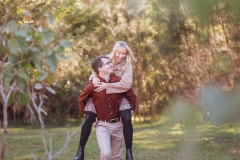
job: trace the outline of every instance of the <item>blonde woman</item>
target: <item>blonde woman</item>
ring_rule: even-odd
[[[93,81],[93,84],[97,87],[94,92],[100,92],[105,89],[107,94],[119,93],[123,93],[130,89],[132,85],[132,81],[133,75],[131,62],[132,60],[136,61],[131,50],[128,46],[126,42],[122,41],[115,42],[112,52],[108,56],[113,65],[113,70],[116,76],[120,77],[122,79],[118,82],[114,83],[100,83],[100,81],[97,77],[97,74],[93,72],[89,79]],[[123,125],[123,132],[125,141],[126,151],[126,160],[133,160],[132,153],[132,147],[133,129],[131,121],[131,112],[136,108],[131,108],[131,107],[127,98],[123,98],[119,111]],[[90,134],[93,122],[95,122],[96,112],[95,108],[92,102],[90,100],[85,109],[86,114],[85,119],[82,128],[80,138],[80,142],[78,152],[74,160],[84,160],[84,148]]]

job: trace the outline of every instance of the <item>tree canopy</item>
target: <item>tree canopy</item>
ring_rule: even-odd
[[[36,89],[44,88],[51,92],[56,91],[56,95],[46,94],[52,101],[45,101],[45,109],[49,112],[48,119],[57,123],[70,118],[77,118],[82,115],[78,112],[77,98],[86,84],[91,71],[90,64],[94,56],[110,53],[115,42],[119,40],[126,41],[133,51],[138,62],[133,63],[134,80],[133,87],[138,97],[138,105],[136,114],[147,114],[162,113],[164,108],[168,108],[168,103],[171,98],[177,96],[183,97],[193,100],[197,99],[199,91],[204,84],[215,82],[220,83],[226,91],[231,91],[238,85],[239,73],[239,23],[240,14],[238,8],[239,0],[228,1],[222,0],[209,1],[205,0],[174,0],[166,1],[162,0],[140,1],[80,0],[58,1],[54,0],[28,1],[15,0],[14,3],[9,1],[1,1],[0,11],[2,16],[0,32],[1,48],[0,46],[1,59],[5,60],[1,73],[5,91],[10,87],[15,80],[19,90],[24,94],[25,80],[34,81]],[[10,102],[18,102],[18,107],[23,108],[27,102],[27,95],[16,93],[14,98],[10,98]],[[20,109],[11,112],[10,117],[22,117]],[[63,49],[70,46],[69,41],[73,45],[68,49]],[[10,108],[16,106],[11,103]]]

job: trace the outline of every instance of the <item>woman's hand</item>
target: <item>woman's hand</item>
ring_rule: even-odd
[[[99,85],[100,83],[100,79],[97,77],[93,77],[92,80],[93,85],[96,86],[94,85]]]
[[[96,87],[97,87],[94,91],[96,92],[100,92],[106,89],[107,87],[106,83],[101,83],[93,86]]]
[[[95,121],[95,123],[94,121],[92,125],[93,125],[95,128],[98,122],[98,118],[96,116]]]

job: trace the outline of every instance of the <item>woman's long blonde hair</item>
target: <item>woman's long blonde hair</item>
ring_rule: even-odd
[[[111,53],[108,56],[110,60],[113,64],[115,63],[115,59],[114,56],[117,51],[124,51],[122,50],[126,51],[126,57],[119,65],[119,69],[118,71],[114,71],[117,76],[121,76],[125,71],[127,67],[131,64],[132,60],[136,62],[136,60],[133,54],[133,53],[129,47],[126,42],[122,41],[117,41],[114,46]]]

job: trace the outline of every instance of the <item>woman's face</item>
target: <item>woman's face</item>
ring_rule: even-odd
[[[117,50],[114,55],[115,61],[118,63],[120,63],[126,58],[127,54],[125,49],[120,49],[122,50]]]

